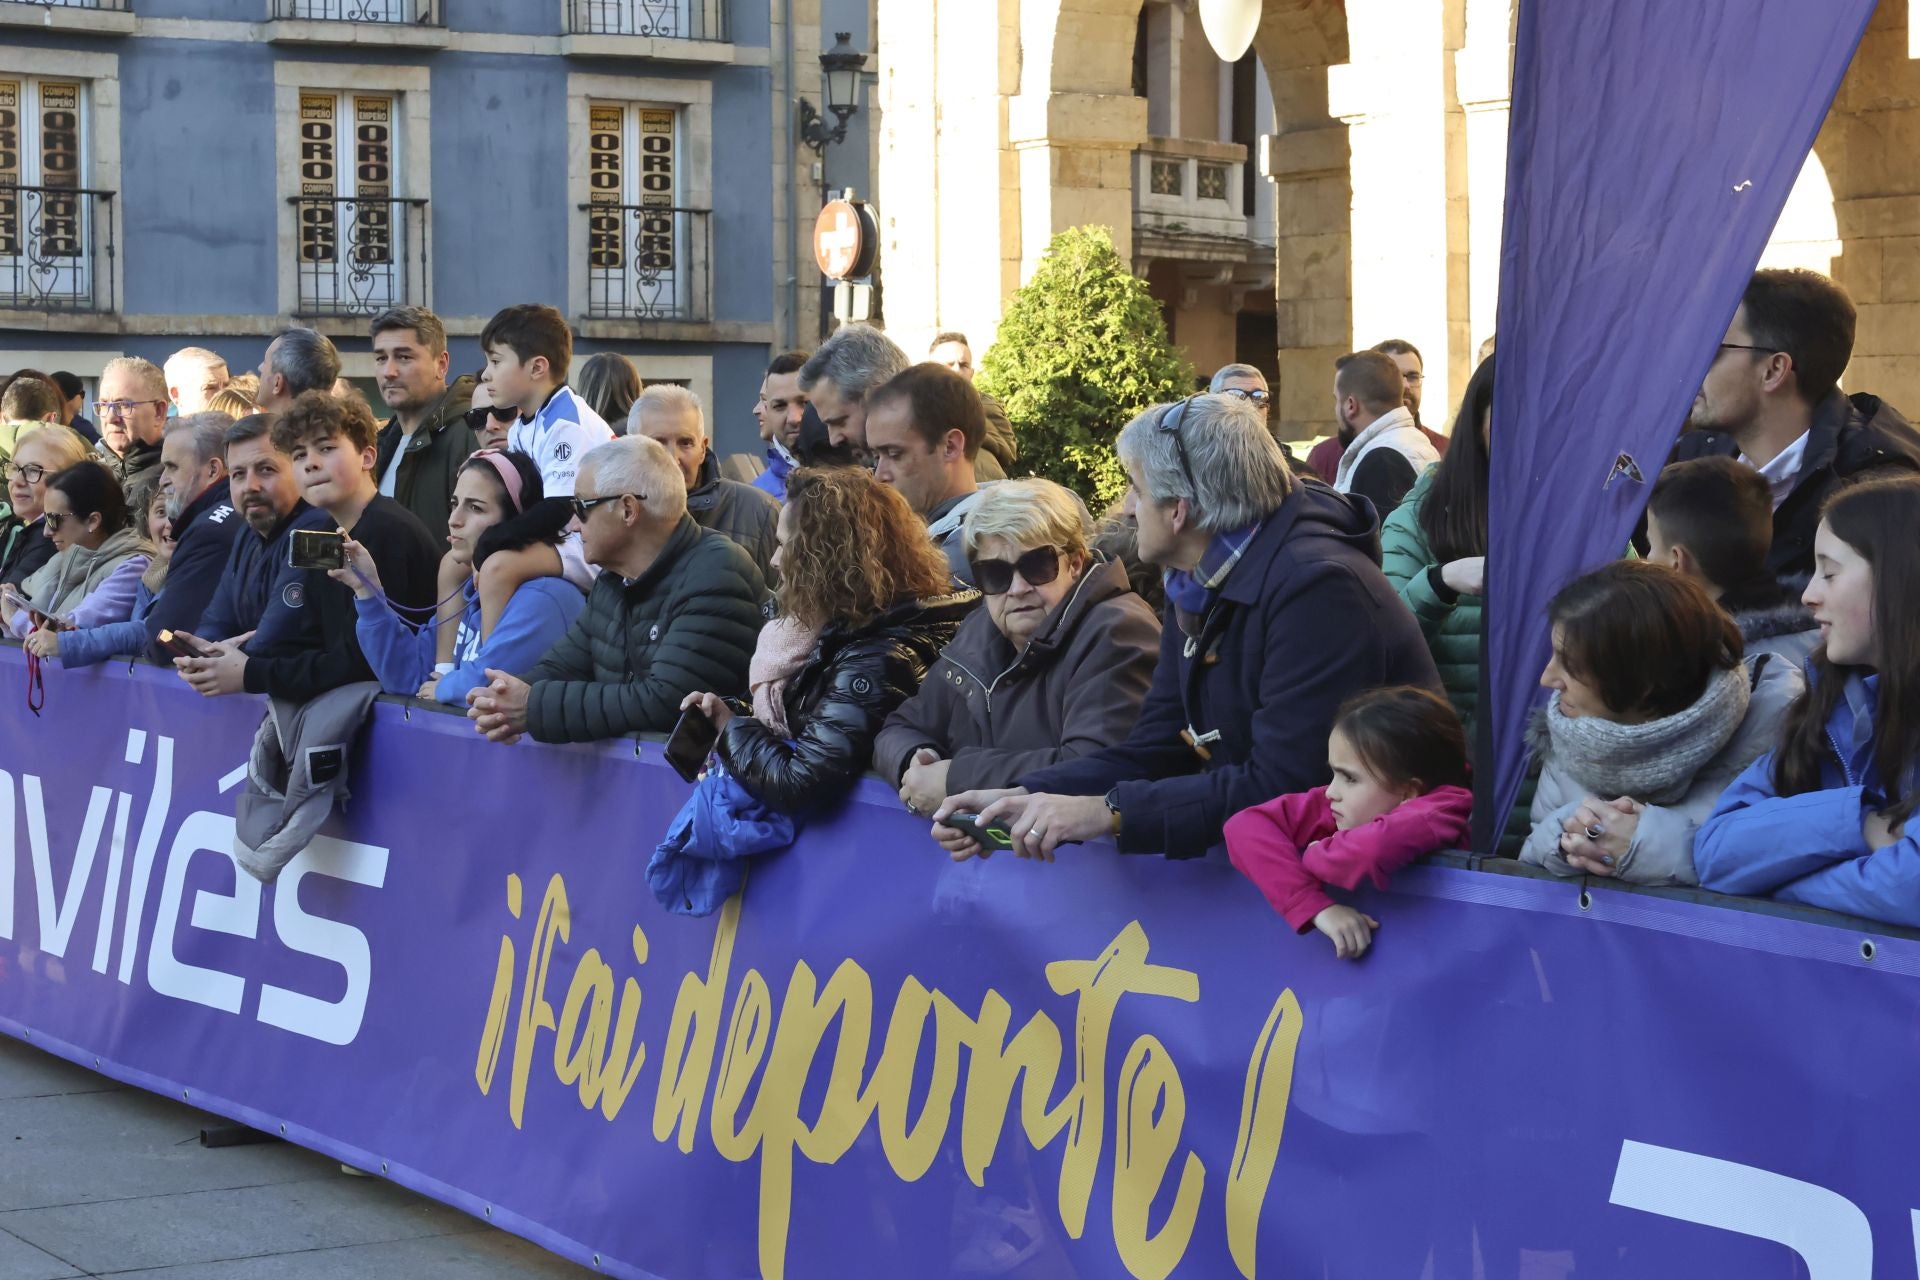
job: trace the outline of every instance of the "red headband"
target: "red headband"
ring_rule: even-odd
[[[522,498],[522,480],[516,468],[506,455],[507,451],[498,449],[482,449],[470,455],[469,462],[484,460],[492,465],[505,487],[514,514],[519,515],[524,509]]]

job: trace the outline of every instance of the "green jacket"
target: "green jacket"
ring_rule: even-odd
[[[1462,718],[1470,744],[1473,740],[1478,694],[1482,598],[1463,594],[1448,602],[1434,587],[1427,571],[1438,563],[1418,522],[1419,509],[1429,494],[1437,468],[1428,468],[1417,480],[1404,501],[1387,517],[1382,532],[1382,567],[1387,578],[1418,621],[1437,666],[1445,692]]]
[[[448,548],[447,527],[458,471],[479,444],[465,419],[476,387],[472,375],[461,375],[451,384],[412,437],[404,437],[396,415],[379,429],[374,476],[379,483],[404,439],[406,448],[396,475],[393,497],[423,522],[443,555]]]

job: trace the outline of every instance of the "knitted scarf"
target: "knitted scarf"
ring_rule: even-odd
[[[1727,745],[1745,718],[1752,690],[1746,667],[1737,666],[1711,677],[1697,702],[1679,713],[1641,724],[1622,724],[1591,716],[1571,718],[1561,714],[1559,694],[1555,693],[1546,707],[1546,723],[1553,762],[1591,793],[1605,799],[1626,796],[1646,803],[1667,804],[1684,795],[1698,771]]]
[[[780,737],[790,736],[783,696],[792,678],[805,666],[818,642],[820,634],[787,617],[779,617],[762,627],[749,670],[749,683],[754,717]]]

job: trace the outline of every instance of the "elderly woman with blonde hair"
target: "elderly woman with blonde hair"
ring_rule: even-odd
[[[1120,742],[1130,732],[1152,679],[1161,639],[1159,620],[1130,585],[1123,565],[1091,550],[1092,522],[1078,498],[1053,481],[1024,478],[987,487],[962,528],[965,550],[987,607],[967,620],[916,693],[892,714],[876,740],[875,770],[898,787],[908,810],[929,815],[952,793],[1012,786],[1020,776]]]

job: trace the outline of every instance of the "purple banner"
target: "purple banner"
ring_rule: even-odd
[[[1491,850],[1524,779],[1524,729],[1550,649],[1545,604],[1572,577],[1617,557],[1626,545],[1875,7],[1874,0],[1611,0],[1606,4],[1533,2],[1519,5],[1498,320],[1500,362],[1493,428],[1485,677],[1480,683],[1494,736],[1495,764],[1482,770],[1474,847]]]
[[[372,1169],[614,1275],[671,1277],[1401,1277],[1912,1276],[1919,1191],[1905,1177],[1920,1115],[1910,1076],[1920,1015],[1920,944],[1772,915],[1455,869],[1418,867],[1364,903],[1383,928],[1363,963],[1338,962],[1322,937],[1295,937],[1231,868],[1072,848],[1057,862],[950,863],[879,783],[755,868],[742,901],[707,921],[666,916],[647,893],[643,866],[687,790],[648,743],[576,749],[484,744],[460,718],[383,703],[355,759],[352,807],[269,888],[236,871],[229,856],[235,788],[261,703],[200,700],[164,670],[50,671],[43,718],[14,705],[0,733],[0,1026],[60,1054]],[[19,652],[5,650],[0,681],[24,681]]]

